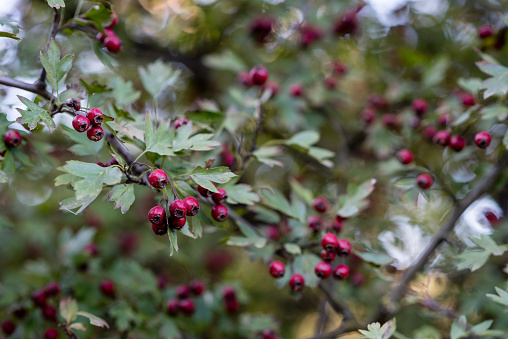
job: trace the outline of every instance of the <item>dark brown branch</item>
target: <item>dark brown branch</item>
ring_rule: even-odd
[[[60,20],[60,12],[58,9],[54,8],[54,13],[52,25],[50,33],[47,44],[45,50],[47,51],[49,48],[52,39],[54,39],[58,31],[58,27]],[[38,79],[34,82],[34,85],[37,89],[44,90],[46,89],[46,71],[43,66],[41,69]]]
[[[315,335],[322,333],[326,326],[328,322],[329,318],[327,311],[327,307],[326,307],[328,303],[326,298],[321,298],[318,311],[319,315],[317,322],[316,320],[315,331]]]
[[[324,333],[316,335],[312,337],[306,338],[309,339],[334,339],[338,337],[339,335],[350,332],[355,331],[357,331],[359,325],[355,324],[351,324],[347,321],[343,321],[341,325],[341,326],[334,330]]]
[[[121,142],[120,140],[113,135],[110,131],[106,129],[105,132],[106,141],[114,148],[125,161],[128,166],[132,169],[132,173],[139,176],[146,172],[141,164],[135,163],[134,164],[135,158]],[[144,175],[138,183],[144,185],[148,185],[147,175]],[[136,181],[131,178],[128,178],[132,181]]]
[[[72,339],[79,339],[78,337],[72,330],[68,329],[66,324],[64,323],[62,323],[58,325],[67,336]]]
[[[326,297],[331,307],[339,314],[343,316],[343,321],[352,320],[353,323],[359,324],[351,312],[346,304],[335,296],[330,285],[328,281],[322,280],[318,283],[318,287],[322,290]]]
[[[13,87],[28,91],[39,95],[48,100],[50,100],[54,99],[54,98],[51,93],[50,93],[44,88],[41,89],[34,84],[30,84],[25,82],[13,79],[6,77],[0,77],[0,85],[4,85],[6,86]]]

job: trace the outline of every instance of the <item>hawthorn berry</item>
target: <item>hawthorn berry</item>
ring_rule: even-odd
[[[105,38],[110,35],[115,34],[113,30],[110,28],[105,28],[104,31],[106,35],[105,35],[100,32],[98,33],[96,37],[98,41],[102,44],[104,44]]]
[[[56,321],[57,319],[57,312],[55,308],[51,306],[46,305],[41,311],[44,318],[50,321]]]
[[[320,213],[325,213],[328,208],[328,202],[326,198],[322,197],[316,197],[313,202],[313,206],[316,211]]]
[[[166,234],[167,232],[167,224],[165,223],[161,223],[163,224],[152,224],[152,231],[157,235],[161,236]]]
[[[228,197],[226,190],[222,189],[223,188],[218,188],[218,192],[212,194],[212,200],[217,204],[222,204],[226,202]]]
[[[89,243],[83,247],[83,252],[90,256],[94,257],[98,256],[99,252],[97,246],[93,243]]]
[[[169,226],[174,229],[178,230],[182,229],[185,225],[186,221],[186,217],[184,216],[180,218],[173,215],[170,215],[169,220]]]
[[[194,280],[189,283],[189,287],[191,291],[192,294],[196,296],[200,296],[204,291],[205,287],[204,283],[198,280]]]
[[[302,275],[298,274],[293,274],[290,279],[289,281],[289,285],[292,290],[296,292],[298,292],[302,291],[305,286],[305,281]]]
[[[66,100],[65,105],[75,110],[75,111],[79,111],[81,107],[80,102],[78,99],[74,98],[70,98]]]
[[[441,130],[437,132],[436,133],[433,138],[434,143],[438,144],[442,146],[446,146],[449,144],[450,140],[450,132],[446,130]]]
[[[400,127],[400,124],[396,115],[391,113],[386,113],[382,115],[382,122],[385,127],[389,129],[396,129]]]
[[[323,34],[322,30],[318,27],[312,25],[306,24],[301,26],[300,31],[300,43],[303,48],[306,48],[319,40],[323,35]]]
[[[272,30],[273,25],[275,20],[271,17],[267,16],[262,16],[255,18],[252,22],[250,26],[250,35],[257,43],[261,44],[266,42],[267,38]]]
[[[102,123],[104,119],[104,117],[102,111],[96,108],[93,108],[89,110],[86,117],[87,117],[90,122],[91,125],[94,126],[100,126]]]
[[[95,142],[99,141],[103,138],[104,134],[102,127],[98,126],[88,129],[87,134],[88,139]]]
[[[365,278],[363,274],[358,272],[352,275],[351,280],[353,284],[353,285],[358,286],[362,286],[365,282]]]
[[[105,166],[108,167],[115,165],[119,165],[119,164],[118,160],[114,158],[110,158],[106,163]]]
[[[260,85],[258,86],[264,85],[268,78],[269,74],[267,70],[264,66],[259,65],[252,68],[249,73],[250,79],[251,77],[251,82],[255,85]]]
[[[86,131],[89,127],[90,126],[90,122],[88,118],[82,115],[77,115],[73,118],[72,125],[73,127],[76,131],[81,133]]]
[[[106,27],[111,28],[112,28],[116,26],[118,22],[118,17],[116,13],[112,13],[110,17],[111,21],[109,25]]]
[[[151,223],[159,225],[166,222],[166,213],[164,208],[160,206],[156,206],[151,208],[148,214],[148,218]]]
[[[226,310],[229,314],[233,314],[237,312],[239,308],[239,302],[235,299],[225,299],[224,302]]]
[[[475,100],[474,96],[470,93],[462,93],[462,95],[460,96],[463,106],[471,106],[475,105]]]
[[[426,113],[428,109],[428,105],[426,101],[424,99],[420,98],[413,100],[412,104],[411,104],[413,109],[418,117],[422,117]]]
[[[104,163],[100,162],[95,162],[95,164],[101,167],[107,167]]]
[[[275,261],[271,263],[269,267],[269,272],[272,277],[276,278],[280,278],[284,276],[285,272],[285,265],[281,262],[279,261]]]
[[[373,94],[369,96],[368,100],[370,104],[374,107],[378,109],[385,109],[388,107],[388,103],[384,97],[382,95],[378,94]]]
[[[187,125],[189,122],[189,120],[185,118],[179,118],[174,121],[174,126],[175,130],[177,130],[181,127]]]
[[[46,305],[46,295],[44,291],[42,290],[38,290],[36,291],[35,291],[31,294],[31,298],[35,306],[40,307],[42,307]]]
[[[294,97],[302,97],[304,93],[303,85],[299,83],[295,83],[290,85],[289,90],[290,95]]]
[[[104,45],[107,49],[108,51],[112,53],[116,53],[120,51],[123,45],[122,39],[117,36],[117,35],[113,33],[106,36],[104,40]]]
[[[348,35],[346,34],[354,35],[357,31],[359,26],[356,14],[356,8],[348,10],[344,13],[335,21],[333,29],[334,34],[339,36]]]
[[[396,156],[399,162],[404,165],[410,164],[414,159],[412,152],[406,149],[404,149],[397,152]]]
[[[237,80],[239,83],[246,87],[250,87],[253,86],[252,80],[250,76],[248,71],[243,71],[239,73],[238,72]]]
[[[318,232],[321,230],[322,224],[322,219],[318,216],[310,216],[307,221],[307,224],[310,229],[314,232]]]
[[[54,282],[49,282],[44,289],[44,294],[47,296],[45,297],[56,296],[60,291],[60,287],[58,283]]]
[[[113,281],[109,280],[104,280],[106,281],[101,282],[100,287],[101,293],[104,295],[108,297],[114,297],[115,291],[115,285]]]
[[[222,295],[224,299],[235,299],[236,297],[236,293],[234,288],[230,286],[225,286],[222,291]]]
[[[490,25],[483,25],[477,28],[479,29],[477,30],[479,38],[484,39],[493,35],[494,35],[494,30],[492,26]]]
[[[4,142],[7,147],[14,148],[18,147],[21,143],[22,141],[22,137],[20,133],[16,130],[11,129],[7,130],[4,136]]]
[[[170,205],[169,208],[170,214],[176,218],[184,218],[187,213],[187,205],[184,200],[179,199],[175,199]]]
[[[166,309],[167,313],[171,316],[176,316],[180,310],[179,301],[174,299],[172,300],[168,300],[167,304],[166,305]]]
[[[199,185],[198,186],[198,193],[202,196],[206,198],[206,197],[210,197],[215,193]]]
[[[225,221],[227,219],[228,215],[228,210],[226,206],[218,204],[220,205],[214,205],[211,211],[211,214],[214,220],[221,222]]]
[[[491,141],[491,135],[487,132],[480,132],[476,134],[474,140],[475,144],[480,148],[484,149],[488,147],[490,145]]]
[[[437,132],[435,127],[433,126],[425,126],[422,133],[424,138],[425,138],[428,140],[433,140],[434,137],[436,133]]]
[[[56,339],[58,336],[58,331],[56,329],[52,328],[49,328],[45,330],[44,335],[44,339]]]
[[[338,74],[344,74],[347,72],[347,68],[345,64],[339,61],[335,61],[333,64],[333,71]]]
[[[369,107],[368,107],[363,110],[362,115],[364,122],[368,125],[372,123],[374,121],[376,114],[375,110]]]
[[[324,249],[323,249],[320,254],[320,255],[322,259],[323,260],[328,262],[332,262],[335,258],[336,255],[334,251],[332,252],[328,251]]]
[[[332,267],[329,262],[324,261],[320,261],[322,262],[317,263],[314,270],[317,277],[324,279],[331,275],[332,269]]]
[[[417,186],[424,190],[425,190],[431,187],[434,181],[432,176],[428,173],[420,173],[416,178],[416,182]]]
[[[345,239],[338,239],[338,246],[336,251],[339,256],[347,256],[350,254],[351,250],[351,245],[349,241]]]
[[[328,251],[334,251],[339,247],[339,243],[337,238],[334,234],[330,233],[326,233],[323,237],[321,241],[322,248]]]
[[[497,224],[500,220],[501,218],[496,215],[496,214],[491,211],[488,211],[484,214],[487,219],[492,225]]]
[[[342,280],[346,279],[349,275],[350,274],[350,270],[348,266],[343,264],[340,264],[334,269],[333,274],[333,278],[336,280]]]
[[[262,339],[278,339],[276,332],[272,329],[265,329],[262,334]]]
[[[1,326],[4,333],[9,336],[10,335],[14,333],[16,329],[16,325],[10,320],[6,320],[2,322]]]
[[[151,172],[148,179],[151,186],[158,189],[162,189],[163,188],[169,183],[168,178],[166,174],[163,170],[159,169],[158,169]]]
[[[328,231],[332,231],[336,233],[340,233],[342,231],[343,227],[343,226],[342,222],[336,219],[335,220],[329,221],[327,225],[327,229]]]
[[[449,145],[454,151],[459,152],[463,150],[465,148],[466,144],[466,139],[462,136],[458,135],[454,135],[452,136],[451,136]]]
[[[445,127],[449,125],[452,119],[451,115],[447,113],[440,115],[437,119],[437,123],[442,126]]]
[[[190,287],[184,284],[183,284],[176,287],[175,293],[178,299],[185,299],[189,297],[191,293],[191,291]]]
[[[184,299],[179,301],[179,309],[183,314],[187,316],[191,316],[195,311],[195,302],[190,299]]]
[[[270,225],[269,225],[264,228],[264,233],[268,239],[275,240],[277,240],[281,235],[281,233],[277,225],[272,225],[274,224]]]
[[[345,217],[339,214],[336,215],[336,220],[342,222],[348,219],[348,217]]]
[[[189,197],[191,196],[184,198],[184,201],[186,205],[187,211],[186,216],[193,216],[197,214],[199,212],[200,208],[198,201],[193,197]]]

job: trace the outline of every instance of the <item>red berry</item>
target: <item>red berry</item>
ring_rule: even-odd
[[[378,94],[372,94],[368,99],[369,103],[374,107],[380,109],[385,109],[388,107],[388,103],[384,97],[382,95]]]
[[[273,82],[267,82],[264,86],[264,87],[266,90],[270,90],[272,94],[271,93],[271,97],[273,97],[277,95],[279,91],[279,86],[277,83]]]
[[[352,8],[354,9],[350,9],[344,13],[336,20],[334,24],[333,31],[336,35],[341,36],[349,34],[354,35],[357,31],[359,26],[356,14],[357,8]]]
[[[482,39],[484,39],[493,35],[494,35],[494,30],[492,26],[490,25],[483,25],[478,28],[478,36]]]
[[[236,298],[236,295],[235,290],[233,287],[229,286],[225,286],[223,289],[222,294],[224,299],[229,299],[231,300]]]
[[[152,229],[155,234],[161,236],[166,234],[167,232],[167,224],[165,223],[161,223],[163,224],[152,224]]]
[[[318,27],[312,25],[306,24],[301,26],[300,31],[300,43],[303,48],[306,48],[314,43],[319,40],[323,35],[323,34],[322,30]]]
[[[108,51],[112,53],[116,53],[120,51],[123,45],[123,43],[121,39],[115,34],[109,34],[104,40],[104,45],[107,49]]]
[[[114,31],[110,28],[105,28],[104,31],[106,35],[105,35],[100,32],[97,35],[97,39],[100,43],[104,44],[105,39],[106,37],[111,35],[115,35]]]
[[[161,224],[166,223],[166,213],[163,207],[158,206],[154,206],[156,207],[151,208],[148,214],[148,218],[151,223],[154,224],[160,225]]]
[[[157,277],[157,285],[160,290],[163,290],[165,287],[167,283],[165,276],[159,275]]]
[[[328,251],[332,251],[336,250],[339,246],[339,243],[337,238],[334,234],[330,233],[326,233],[323,237],[321,241],[322,248]]]
[[[328,201],[323,197],[317,197],[319,198],[315,198],[313,202],[313,206],[316,211],[320,213],[325,213],[328,208]]]
[[[322,219],[318,216],[310,216],[308,219],[307,223],[309,228],[314,232],[318,232],[321,230],[322,224]]]
[[[276,278],[280,278],[284,276],[285,272],[285,266],[282,262],[276,261],[275,261],[271,263],[269,267],[269,272],[272,277]]]
[[[94,243],[90,243],[86,245],[85,245],[83,249],[83,252],[90,256],[97,257],[99,252],[97,247]]]
[[[199,185],[198,186],[198,192],[201,196],[206,197],[210,197],[215,193]]]
[[[86,117],[87,117],[90,122],[91,125],[94,126],[100,126],[102,123],[104,119],[103,112],[96,108],[93,108],[89,110]]]
[[[475,105],[475,99],[473,95],[469,93],[462,93],[461,98],[462,104],[465,106],[471,106]]]
[[[185,299],[189,297],[191,293],[190,287],[186,285],[180,285],[176,287],[175,293],[178,299]]]
[[[420,173],[416,178],[416,183],[421,189],[425,190],[431,187],[433,183],[433,177],[428,173]]]
[[[181,127],[187,125],[189,122],[189,120],[185,118],[180,118],[175,120],[174,125],[175,130],[177,130]]]
[[[339,214],[336,215],[336,220],[342,222],[349,219],[348,217],[344,217]]]
[[[195,305],[193,301],[189,299],[184,299],[179,302],[179,308],[182,313],[187,316],[188,316],[192,315],[195,311]]]
[[[404,149],[397,152],[396,156],[399,162],[405,165],[410,164],[414,159],[412,152],[406,149]]]
[[[278,339],[276,332],[272,329],[266,329],[263,331],[262,338],[263,339]]]
[[[170,215],[169,220],[169,226],[174,229],[179,230],[183,228],[185,226],[186,222],[186,217],[184,216],[180,218],[173,215]]]
[[[487,132],[480,132],[476,134],[474,140],[475,144],[480,148],[484,149],[488,147],[490,145],[491,141],[491,137],[489,133]]]
[[[44,335],[44,339],[56,339],[58,336],[58,331],[56,329],[52,328],[49,328],[45,330]]]
[[[2,322],[1,326],[4,333],[9,336],[10,335],[14,333],[16,329],[16,325],[11,321],[10,320],[6,320]]]
[[[11,130],[7,130],[4,136],[4,142],[7,147],[9,147],[13,148],[17,147],[21,144],[22,140],[22,137],[20,133],[16,130],[10,129]]]
[[[289,285],[292,290],[296,292],[298,292],[302,291],[305,286],[305,281],[302,275],[298,274],[293,274],[290,279],[289,281]]]
[[[180,309],[179,302],[178,300],[168,300],[166,307],[167,313],[171,316],[176,316],[178,313]]]
[[[162,189],[163,188],[169,183],[168,178],[166,174],[163,170],[159,169],[158,169],[151,172],[148,179],[151,186],[158,189]]]
[[[333,278],[337,280],[342,280],[346,279],[349,275],[350,274],[350,270],[348,266],[343,264],[340,264],[334,269],[333,274]]]
[[[433,139],[434,143],[436,143],[442,146],[446,146],[449,144],[450,140],[450,132],[446,130],[441,130],[437,132],[436,133]]]
[[[400,124],[398,119],[396,115],[391,113],[387,113],[382,115],[382,121],[384,126],[390,129],[396,129],[400,127]]]
[[[442,126],[444,127],[449,125],[452,119],[451,115],[447,113],[440,115],[437,119],[437,123]]]
[[[466,139],[462,136],[458,135],[455,135],[451,136],[449,145],[451,148],[457,152],[459,152],[463,150],[465,148],[466,144]]]
[[[374,121],[376,114],[375,110],[369,107],[363,110],[362,114],[364,122],[368,125],[372,123]]]
[[[246,87],[250,87],[253,86],[252,80],[250,76],[248,71],[243,71],[239,73],[238,74],[237,79],[239,83]]]
[[[187,205],[184,200],[178,199],[172,202],[169,207],[170,214],[176,218],[184,218],[187,213]]]
[[[110,159],[106,162],[105,166],[108,167],[115,165],[119,165],[119,163],[117,159],[113,158]]]
[[[501,219],[501,218],[496,215],[496,214],[491,211],[488,211],[484,214],[488,221],[493,225],[497,224]]]
[[[49,282],[44,289],[44,294],[45,292],[46,297],[55,296],[60,292],[60,287],[58,283],[54,282]]]
[[[46,295],[43,290],[37,290],[32,293],[31,298],[36,307],[42,307],[46,305]]]
[[[95,162],[95,164],[100,166],[101,167],[107,167],[104,163],[100,162]]]
[[[304,93],[303,85],[299,83],[295,83],[291,85],[290,84],[289,91],[290,95],[294,97],[302,97]]]
[[[344,74],[347,72],[347,68],[345,64],[339,61],[335,61],[333,64],[333,71],[336,73],[340,74]]]
[[[109,25],[106,27],[111,28],[112,28],[116,26],[118,22],[118,17],[116,13],[112,13],[110,17],[111,21]]]
[[[335,258],[335,252],[330,252],[324,249],[323,249],[320,254],[320,255],[322,259],[323,260],[328,262],[332,262]]]
[[[331,275],[332,269],[332,267],[329,262],[324,261],[320,261],[322,262],[317,263],[315,267],[315,273],[318,277],[324,279]]]
[[[45,306],[42,310],[42,314],[45,319],[51,321],[56,321],[57,319],[57,313],[55,308],[51,306]]]
[[[365,278],[363,274],[358,272],[352,275],[351,280],[353,284],[353,285],[358,286],[362,286],[365,282]]]
[[[198,201],[193,197],[187,197],[183,199],[186,205],[187,211],[186,216],[193,216],[197,214],[199,212],[200,208]]]
[[[269,225],[264,228],[264,233],[268,239],[275,240],[277,240],[281,235],[281,233],[277,225]]]
[[[263,66],[258,65],[254,67],[250,70],[249,75],[253,84],[261,86],[262,85],[267,81],[269,75],[267,69]]]
[[[81,107],[80,102],[78,99],[74,98],[70,98],[66,100],[65,105],[75,110],[76,111],[80,110]]]
[[[258,17],[253,20],[250,26],[250,36],[258,43],[262,43],[266,42],[268,36],[272,30],[272,27],[274,23],[274,19],[270,17],[266,16],[261,16],[263,17]]]
[[[414,110],[417,116],[422,117],[426,113],[428,109],[428,105],[426,101],[423,99],[420,98],[413,100],[412,105],[413,110]]]
[[[335,219],[327,223],[327,231],[332,231],[336,233],[340,233],[342,231],[343,227],[343,225],[341,221]]]
[[[434,137],[436,133],[436,128],[433,126],[426,126],[423,130],[423,136],[428,140],[433,140]]]
[[[340,256],[347,256],[350,254],[351,250],[351,245],[349,241],[345,239],[338,239],[338,241],[337,254]]]
[[[106,296],[111,297],[113,297],[115,293],[115,285],[113,281],[109,280],[104,280],[106,281],[101,282],[100,287],[101,293]]]
[[[218,191],[220,192],[214,193],[212,195],[212,200],[217,204],[222,204],[226,202],[228,197],[226,190],[222,189],[223,188],[218,188]]]
[[[223,143],[222,146],[221,157],[223,162],[227,167],[231,167],[234,164],[235,158],[234,154],[231,151],[226,143]]]
[[[228,210],[226,206],[222,205],[216,205],[214,206],[213,207],[211,213],[214,220],[221,222],[225,221],[227,219],[228,215]]]
[[[235,299],[225,299],[224,302],[226,310],[229,314],[233,314],[237,312],[239,308],[239,302]]]
[[[194,280],[196,281],[191,281],[189,284],[190,289],[193,295],[198,296],[200,296],[204,291],[205,287],[204,283],[198,280]]]
[[[104,134],[102,127],[98,126],[97,127],[93,127],[89,129],[88,128],[87,135],[88,139],[95,142],[99,141],[103,138]]]

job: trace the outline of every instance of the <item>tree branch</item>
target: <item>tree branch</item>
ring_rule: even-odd
[[[54,39],[58,31],[58,27],[60,20],[60,12],[58,9],[54,8],[53,7],[54,11],[53,22],[47,44],[45,50],[47,51],[49,48],[52,39]],[[45,90],[46,86],[46,71],[43,66],[41,69],[38,79],[34,82],[34,86],[38,89],[43,90]]]
[[[67,336],[72,339],[79,339],[77,335],[72,332],[72,331],[68,329],[66,324],[64,323],[62,323],[58,325]]]
[[[318,287],[322,290],[326,297],[331,307],[339,314],[343,316],[344,321],[350,320],[357,325],[359,325],[358,321],[356,320],[354,316],[350,311],[348,307],[344,302],[337,298],[336,298],[328,281],[322,280],[318,283]]]
[[[6,77],[0,77],[0,85],[4,85],[6,86],[13,87],[25,90],[39,95],[48,100],[50,100],[54,99],[53,95],[50,93],[44,88],[41,89],[34,84],[30,84],[25,82],[13,79]]]
[[[135,158],[122,143],[119,139],[114,136],[109,130],[105,129],[105,134],[106,140],[119,154],[125,161],[129,168],[132,164],[132,173],[139,176],[145,172],[144,167],[140,164],[134,163]],[[147,175],[143,175],[139,183],[143,185],[148,185]]]

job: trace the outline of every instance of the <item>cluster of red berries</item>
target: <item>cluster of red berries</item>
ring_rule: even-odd
[[[108,51],[112,53],[116,53],[120,51],[123,45],[122,41],[115,33],[112,28],[116,26],[118,22],[118,17],[114,12],[111,16],[111,22],[104,30],[105,35],[100,32],[97,35],[97,40],[105,46]]]
[[[152,225],[153,232],[157,235],[163,235],[167,233],[168,226],[174,229],[179,230],[185,226],[187,216],[194,216],[199,212],[200,208],[198,201],[193,197],[187,197],[183,199],[175,199],[169,206],[169,216],[168,218],[164,207],[158,206],[151,208],[148,214],[148,218]],[[167,175],[163,170],[159,169],[152,171],[148,178],[150,185],[155,188],[159,189],[163,189],[169,182]]]
[[[222,293],[224,305],[224,307],[227,313],[232,314],[236,313],[239,309],[240,305],[236,297],[236,293],[234,288],[230,286],[225,286],[223,289]]]
[[[187,316],[191,316],[195,311],[195,305],[194,301],[189,297],[194,296],[200,296],[204,293],[205,288],[204,284],[200,281],[193,281],[186,285],[180,285],[175,289],[176,299],[172,299],[167,301],[166,307],[167,313],[171,316],[177,316],[179,312]]]
[[[3,139],[6,146],[10,148],[15,148],[21,145],[22,141],[22,137],[18,130],[9,129],[11,130],[7,130],[5,134]]]
[[[76,114],[72,122],[72,126],[77,132],[82,133],[86,131],[88,139],[95,142],[100,141],[104,136],[104,131],[101,125],[104,119],[103,112],[96,108],[91,108],[86,115]],[[69,99],[66,103],[67,106],[73,108],[76,112],[80,110],[81,107],[79,101],[76,99]]]
[[[215,204],[212,208],[211,215],[213,219],[219,222],[224,222],[228,217],[228,208],[222,204],[226,203],[228,198],[227,191],[221,188],[217,188],[218,192],[213,192],[201,186],[198,186],[198,191],[201,196],[207,198],[211,198]]]

